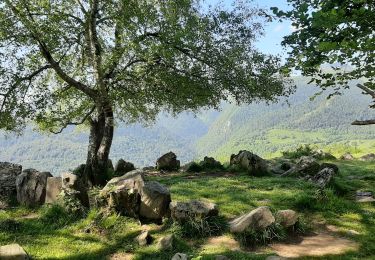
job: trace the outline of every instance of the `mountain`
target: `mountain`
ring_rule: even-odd
[[[223,104],[220,112],[211,110],[205,111],[195,116],[191,113],[183,113],[176,117],[165,114],[160,115],[154,126],[147,127],[137,124],[127,126],[119,124],[116,128],[111,157],[114,162],[121,158],[135,163],[138,167],[152,165],[159,156],[169,151],[174,151],[183,163],[209,155],[214,156],[223,161],[228,161],[231,153],[235,153],[242,149],[250,150],[265,157],[279,155],[281,151],[294,148],[302,144],[311,144],[328,149],[337,154],[348,150],[355,154],[359,154],[375,150],[374,126],[350,126],[351,122],[356,119],[367,118],[374,118],[374,112],[368,108],[371,99],[361,94],[356,88],[345,91],[344,95],[326,99],[326,94],[317,97],[311,102],[310,98],[319,90],[307,85],[306,80],[297,77],[296,82],[298,87],[295,94],[275,104],[268,104],[262,103],[240,106]],[[47,170],[56,175],[74,168],[85,161],[86,151],[88,142],[87,129],[75,128],[69,128],[60,135],[46,135],[27,128],[22,136],[17,137],[0,134],[0,161],[8,161],[22,164],[25,168],[32,167],[41,170]]]
[[[351,122],[356,119],[369,118],[374,118],[374,111],[368,108],[371,101],[369,97],[361,94],[360,90],[354,88],[345,91],[342,95],[333,97],[327,100],[326,92],[312,100],[311,99],[319,89],[307,85],[307,80],[297,77],[296,82],[298,87],[296,93],[290,97],[275,104],[268,105],[263,103],[241,106],[227,105],[222,113],[210,127],[208,132],[197,142],[198,156],[209,155],[214,156],[223,161],[228,161],[230,154],[244,149],[251,150],[265,157],[270,157],[280,155],[282,151],[294,148],[302,144],[310,144],[327,149],[337,155],[348,150],[356,154],[375,150],[374,126],[352,126]]]

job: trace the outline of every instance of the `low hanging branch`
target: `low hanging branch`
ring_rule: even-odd
[[[357,120],[353,122],[352,121],[352,125],[370,125],[375,124],[375,120],[363,120],[363,121],[361,120]]]

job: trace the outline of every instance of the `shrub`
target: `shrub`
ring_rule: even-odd
[[[290,150],[282,152],[283,156],[283,157],[291,159],[295,159],[299,158],[303,156],[309,156],[313,154],[314,150],[310,145],[301,145],[295,150]]]
[[[251,228],[241,233],[236,235],[237,240],[239,241],[242,246],[248,246],[265,245],[274,240],[279,241],[286,239],[287,235],[287,233],[285,229],[279,224],[275,223],[264,229],[260,230],[256,230]]]
[[[196,218],[192,217],[185,221],[181,223],[174,223],[174,233],[183,237],[192,238],[200,238],[218,235],[222,234],[227,228],[228,224],[225,218],[221,216],[209,216],[211,217],[200,218]]]

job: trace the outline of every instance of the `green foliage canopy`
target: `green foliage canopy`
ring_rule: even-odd
[[[36,121],[44,129],[59,132],[68,125],[79,125],[100,112],[99,108],[104,103],[113,107],[116,117],[124,121],[143,120],[152,120],[159,111],[164,110],[175,113],[185,110],[195,111],[202,107],[217,107],[222,100],[235,101],[239,103],[260,100],[275,100],[277,96],[288,94],[291,89],[283,84],[283,78],[277,74],[280,65],[277,57],[265,55],[255,49],[254,43],[262,31],[261,10],[239,1],[230,11],[219,7],[203,8],[200,1],[190,0],[50,0],[5,0],[0,2],[0,128],[10,130],[19,129],[26,121]]]
[[[287,62],[288,69],[294,69],[302,71],[303,75],[312,77],[311,82],[320,86],[324,90],[329,88],[333,89],[333,94],[339,94],[343,88],[349,88],[349,82],[353,80],[362,80],[363,84],[356,85],[375,100],[375,2],[371,0],[287,0],[293,9],[289,11],[281,11],[276,8],[271,8],[279,18],[291,20],[295,31],[284,38],[282,45],[291,48]],[[328,69],[323,65],[329,65],[332,69]]]

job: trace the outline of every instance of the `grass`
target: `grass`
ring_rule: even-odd
[[[244,173],[220,174],[208,174],[194,175],[183,173],[177,175],[149,176],[148,179],[158,181],[166,185],[170,188],[173,200],[187,201],[193,199],[202,199],[214,202],[219,206],[221,216],[230,219],[247,212],[259,206],[268,205],[274,211],[281,209],[293,209],[301,213],[306,222],[321,221],[337,226],[341,234],[360,243],[360,249],[356,252],[351,252],[338,256],[329,256],[315,259],[375,259],[375,204],[368,203],[360,204],[353,202],[355,190],[372,191],[375,195],[375,164],[370,162],[352,161],[337,161],[341,173],[336,177],[334,185],[322,193],[317,192],[316,188],[309,183],[291,178],[265,177],[258,178],[249,176]],[[180,236],[175,227],[168,222],[161,226],[149,225],[154,241],[152,245],[145,247],[139,247],[133,239],[141,232],[142,228],[136,220],[116,215],[104,217],[96,210],[91,210],[84,218],[74,217],[58,208],[49,208],[43,207],[39,209],[16,208],[6,211],[0,211],[0,245],[17,242],[36,259],[103,259],[114,253],[128,253],[133,255],[135,259],[169,259],[177,252],[185,253],[194,259],[213,259],[216,254],[226,255],[231,259],[264,259],[271,253],[267,250],[262,253],[233,251],[220,247],[216,247],[208,249],[203,246],[209,238],[204,233],[200,236]],[[161,251],[156,246],[158,238],[174,232],[177,234],[174,249]],[[38,214],[38,218],[24,218],[32,213]],[[349,230],[358,231],[359,235],[348,234]],[[196,222],[196,229],[200,231],[200,224]],[[232,236],[225,231],[223,235]]]

